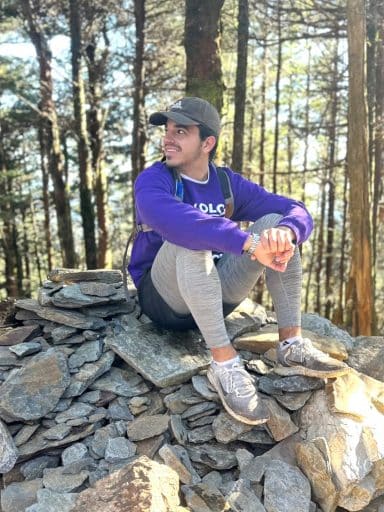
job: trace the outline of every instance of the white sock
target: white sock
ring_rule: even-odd
[[[280,343],[286,348],[290,346],[293,343],[302,339],[302,336],[300,335],[296,336],[294,336],[281,341]]]
[[[241,360],[239,356],[238,355],[233,358],[229,360],[223,361],[221,362],[213,360],[213,362],[214,364],[219,366],[220,367],[224,367],[231,368],[234,364],[239,363],[241,363]]]

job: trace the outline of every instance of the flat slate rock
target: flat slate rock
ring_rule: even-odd
[[[72,327],[82,329],[98,329],[103,327],[106,325],[105,321],[99,318],[84,315],[75,311],[68,311],[58,308],[41,306],[35,299],[22,299],[17,301],[16,302],[16,308],[24,309],[35,312],[39,317],[59,324],[63,324]]]
[[[0,330],[0,346],[12,346],[24,342],[28,341],[34,337],[40,334],[40,330],[39,326],[30,325],[32,326],[25,326],[9,328]]]
[[[197,330],[182,332],[173,332],[159,329],[151,323],[128,329],[118,334],[107,335],[104,343],[109,347],[138,372],[155,385],[161,388],[185,382],[201,370],[207,367],[210,361],[210,356],[201,342],[201,335]]]
[[[81,271],[77,269],[54,269],[47,275],[48,279],[54,282],[60,282],[64,281],[68,282],[91,281],[97,281],[107,283],[117,283],[122,281],[122,272],[119,270],[107,270],[101,269]]]
[[[356,340],[354,347],[347,362],[350,366],[358,371],[378,380],[384,382],[384,337],[380,336],[372,336],[368,337],[362,336],[358,336]]]

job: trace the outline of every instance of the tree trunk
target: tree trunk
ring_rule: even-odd
[[[134,3],[136,34],[135,55],[135,61],[134,65],[135,73],[133,117],[132,142],[131,158],[132,168],[132,205],[134,204],[133,189],[133,185],[140,171],[144,169],[145,165],[145,147],[147,139],[146,132],[145,99],[144,87],[145,75],[144,56],[145,34],[146,11],[145,10],[145,0],[135,0]],[[133,215],[135,215],[134,208]]]
[[[277,0],[278,18],[278,32],[277,36],[278,40],[278,50],[276,67],[275,90],[275,121],[274,138],[273,161],[273,192],[276,193],[277,191],[277,175],[278,161],[279,139],[279,124],[280,102],[280,81],[282,65],[282,51],[281,28],[281,6],[280,4],[281,0]]]
[[[185,29],[184,45],[186,54],[186,94],[189,96],[195,96],[203,98],[212,103],[220,114],[223,103],[223,93],[224,87],[221,63],[220,46],[220,15],[224,0],[186,0]]]
[[[266,87],[268,76],[267,53],[267,42],[264,38],[262,61],[262,79],[260,95],[260,139],[259,162],[259,184],[264,187],[265,179],[265,159],[266,137]]]
[[[349,210],[351,234],[351,265],[347,293],[347,301],[350,325],[353,335],[371,335],[373,331],[374,309],[372,288],[372,258],[371,249],[369,203],[368,196],[369,172],[367,138],[367,112],[365,98],[366,86],[365,59],[365,25],[364,0],[347,0],[349,75],[349,99],[348,122],[349,127],[347,157],[350,186],[350,193]]]
[[[38,133],[40,152],[40,161],[42,176],[42,197],[44,216],[44,233],[48,272],[52,270],[52,243],[50,227],[50,213],[49,190],[49,177],[47,151],[46,143],[44,133],[43,119],[39,119]]]
[[[322,296],[321,292],[323,289],[322,281],[323,267],[324,241],[325,208],[325,204],[326,200],[324,179],[322,179],[320,193],[321,197],[320,206],[320,218],[318,222],[319,227],[318,231],[317,246],[315,278],[316,286],[316,299],[315,312],[320,314],[321,312]]]
[[[335,178],[334,173],[336,154],[336,147],[337,135],[336,130],[338,110],[338,85],[339,81],[338,76],[338,33],[336,29],[336,39],[334,53],[331,94],[331,117],[329,121],[329,160],[328,164],[329,168],[328,175],[328,207],[326,241],[325,272],[325,293],[326,297],[325,310],[325,317],[329,319],[331,316],[331,312],[334,306],[334,295],[333,291],[334,277],[334,271],[333,267],[334,257],[334,243],[335,221]]]
[[[40,6],[38,1],[33,3],[29,0],[21,0],[21,7],[28,26],[28,33],[35,48],[39,63],[40,76],[41,112],[44,122],[44,127],[49,157],[49,169],[52,179],[54,190],[55,204],[58,226],[58,234],[60,242],[63,263],[64,267],[72,267],[76,265],[69,198],[68,193],[63,177],[63,157],[60,146],[59,129],[56,110],[53,97],[52,67],[51,63],[52,57],[40,19]]]
[[[249,11],[248,0],[239,0],[238,5],[238,23],[237,62],[235,96],[235,107],[234,122],[233,139],[232,162],[232,168],[237,170],[242,173],[243,171],[244,132],[245,114],[247,75],[247,63],[249,27]]]
[[[97,268],[97,252],[95,236],[95,221],[94,206],[92,200],[92,190],[91,167],[85,108],[85,95],[84,84],[82,74],[82,50],[81,35],[82,31],[80,13],[80,6],[78,0],[70,0],[70,21],[71,43],[72,81],[75,125],[78,153],[78,159],[80,183],[80,207],[82,220],[86,262],[88,270]]]
[[[96,61],[96,41],[93,36],[93,41],[87,45],[86,51],[88,68],[89,86],[90,108],[88,118],[88,128],[90,136],[90,144],[92,156],[92,166],[94,178],[94,191],[96,202],[96,207],[98,231],[98,268],[112,268],[112,255],[109,238],[109,220],[108,197],[108,185],[104,167],[105,157],[103,137],[105,121],[105,115],[101,104],[102,100],[102,84],[105,78],[105,68],[107,60],[108,50],[104,51],[100,59]],[[105,41],[107,48],[109,42]]]

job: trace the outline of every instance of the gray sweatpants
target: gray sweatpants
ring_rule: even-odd
[[[237,256],[229,253],[224,255],[215,266],[211,251],[196,251],[184,248],[165,241],[155,258],[151,271],[151,278],[154,286],[163,299],[177,314],[184,315],[191,313],[209,348],[218,348],[230,344],[224,323],[223,304],[239,304],[249,293],[264,270],[266,270],[266,283],[274,304],[279,328],[301,326],[301,296],[302,274],[300,255],[297,248],[284,273],[266,268],[257,261],[251,260],[247,254]],[[257,220],[248,230],[260,234],[264,230],[275,226],[281,218],[279,214],[271,214]]]

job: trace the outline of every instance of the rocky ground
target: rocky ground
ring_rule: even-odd
[[[235,421],[225,412],[205,375],[209,357],[199,332],[173,333],[158,330],[143,316],[139,317],[134,290],[130,289],[130,297],[126,300],[119,271],[54,271],[39,292],[38,299],[23,299],[16,302],[16,324],[0,327],[0,470],[2,474],[1,512],[222,512],[318,512],[349,511],[384,512],[384,337],[352,337],[316,315],[303,315],[305,332],[322,350],[348,362],[352,371],[345,376],[328,381],[300,376],[283,377],[273,372],[278,328],[263,308],[247,300],[227,320],[228,333],[243,357],[270,411],[271,418],[265,426],[252,427]]]

